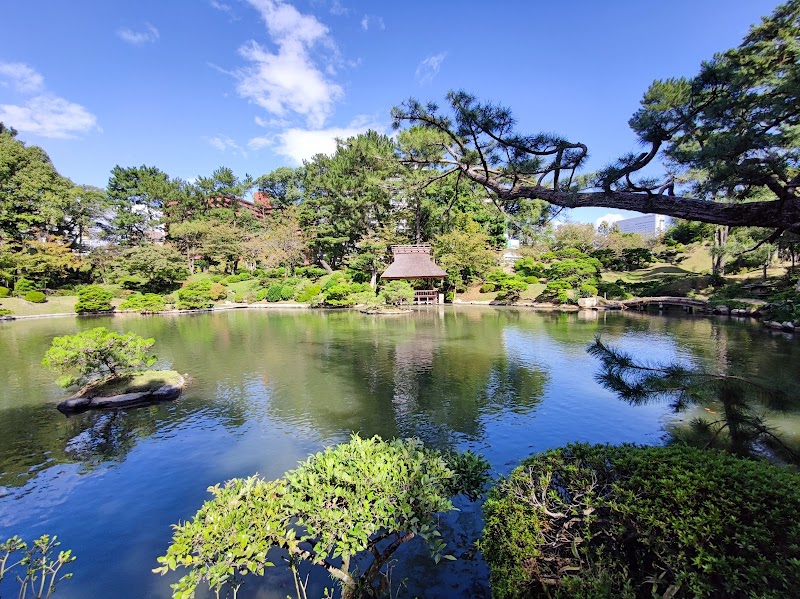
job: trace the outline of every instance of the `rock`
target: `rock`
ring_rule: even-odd
[[[731,309],[726,305],[718,305],[715,311],[719,313],[719,314],[726,315],[731,313]]]
[[[786,322],[781,323],[783,328],[790,331],[794,331],[795,328],[793,323],[789,321],[784,321]]]
[[[141,406],[176,399],[181,393],[185,385],[185,379],[181,376],[175,385],[164,385],[158,388],[104,397],[100,396],[87,396],[79,395],[71,397],[59,403],[57,409],[65,414],[72,414],[81,412],[91,409],[117,409]]]
[[[579,298],[577,301],[579,308],[591,308],[597,306],[597,297],[587,297],[583,298]]]

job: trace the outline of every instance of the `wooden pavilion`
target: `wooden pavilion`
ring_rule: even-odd
[[[407,245],[405,246],[392,246],[393,261],[380,278],[387,280],[410,279],[422,279],[428,281],[430,289],[415,289],[414,305],[438,303],[438,290],[433,287],[433,280],[443,280],[448,274],[433,262],[430,245]]]

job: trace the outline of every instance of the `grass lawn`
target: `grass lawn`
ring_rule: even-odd
[[[44,315],[51,314],[74,313],[74,307],[78,300],[77,296],[48,296],[45,303],[37,304],[25,301],[23,298],[15,297],[8,297],[0,300],[0,308],[8,309],[12,311],[14,316]],[[111,303],[114,307],[118,306],[123,300],[118,298],[112,298]]]

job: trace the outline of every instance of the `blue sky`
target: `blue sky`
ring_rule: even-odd
[[[390,133],[389,109],[409,97],[440,101],[449,89],[464,89],[482,98],[511,106],[523,131],[550,131],[589,145],[591,171],[636,147],[626,123],[653,79],[694,75],[703,59],[738,44],[749,28],[778,4],[776,0],[578,0],[572,2],[439,0],[397,3],[343,0],[139,0],[133,3],[102,0],[7,0],[3,4],[4,27],[0,45],[0,121],[17,128],[23,141],[44,147],[61,173],[77,183],[105,186],[113,166],[153,165],[176,177],[190,179],[224,165],[241,174],[261,175],[283,165],[294,166],[317,152],[330,152],[334,137],[346,137],[370,128]],[[602,208],[571,211],[573,220],[590,221],[610,212]]]

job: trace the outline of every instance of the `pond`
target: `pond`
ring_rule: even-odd
[[[438,306],[396,316],[368,316],[352,311],[246,310],[179,316],[31,320],[0,324],[0,541],[16,533],[29,540],[43,533],[54,534],[79,557],[71,566],[75,578],[61,583],[56,597],[168,598],[171,579],[150,573],[169,543],[172,523],[190,518],[208,496],[206,487],[230,478],[255,473],[274,479],[320,448],[347,440],[352,432],[386,438],[416,436],[435,447],[479,451],[491,462],[494,476],[506,474],[529,454],[572,442],[661,444],[672,416],[662,403],[633,408],[594,382],[599,363],[584,351],[595,335],[638,356],[654,360],[674,360],[779,379],[800,379],[800,344],[786,336],[771,334],[756,323],[703,317],[665,317],[615,313],[540,313],[518,309]],[[91,413],[65,418],[54,406],[65,394],[39,362],[53,337],[97,326],[155,337],[160,364],[189,374],[192,382],[181,398],[172,403],[126,411]],[[488,596],[487,567],[471,545],[481,529],[480,508],[459,500],[460,511],[443,517],[444,533],[458,560],[434,565],[421,545],[411,542],[400,551],[391,577],[396,597]],[[294,585],[278,566],[261,579],[249,579],[238,596],[281,599],[294,594]],[[309,596],[319,596],[329,579],[325,575],[312,578]]]

